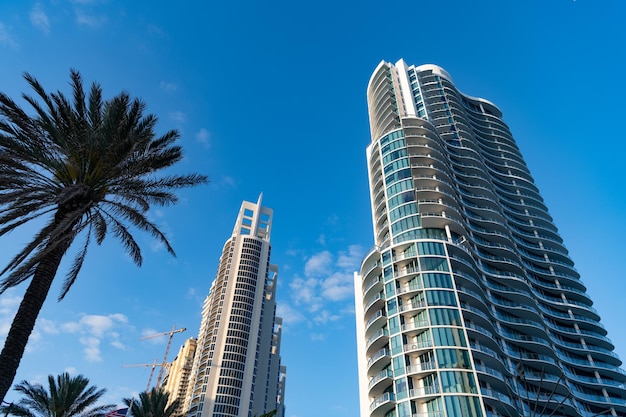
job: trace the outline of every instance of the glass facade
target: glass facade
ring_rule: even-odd
[[[448,73],[436,65],[408,66],[401,61],[395,64],[382,62],[373,74],[368,87],[368,102],[372,140],[367,151],[375,247],[365,258],[355,280],[361,411],[362,416],[381,417],[563,416],[592,417],[599,415],[626,416],[626,376],[579,276],[499,109],[487,100],[465,96],[455,87]]]

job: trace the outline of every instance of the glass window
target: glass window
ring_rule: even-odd
[[[384,174],[387,175],[391,172],[398,170],[402,168],[406,168],[409,167],[409,162],[408,158],[401,158],[385,166],[384,170]]]
[[[395,209],[390,212],[390,221],[393,222],[400,218],[405,217],[412,214],[417,214],[418,209],[416,204],[405,204]],[[413,250],[414,252],[414,247]]]
[[[405,149],[399,149],[390,153],[383,157],[383,165],[386,165],[391,162],[397,159],[408,156],[407,150]],[[385,173],[387,173],[387,167],[385,167]]]
[[[430,317],[431,325],[444,325],[461,326],[461,319],[458,310],[454,309],[444,309],[436,308],[434,309],[429,309],[429,313]]]
[[[407,217],[400,220],[393,224],[392,225],[392,234],[396,234],[403,231],[420,227],[420,218],[416,215],[412,215],[414,216]]]
[[[403,377],[398,379],[395,382],[395,390],[396,398],[399,399],[403,399],[407,397],[407,385],[406,378]]]
[[[425,288],[453,288],[452,284],[452,280],[450,275],[446,274],[436,273],[423,273],[422,275]]]
[[[458,396],[445,396],[445,406],[448,417],[477,417],[482,416],[482,413],[478,397]]]
[[[402,340],[402,336],[400,335],[396,335],[398,336],[393,336],[390,341],[392,354],[393,355],[397,354],[402,352],[403,345]]]
[[[403,137],[403,135],[402,131],[396,131],[387,135],[380,140],[380,146],[384,145],[393,140]]]
[[[398,139],[400,140],[393,141],[382,147],[381,152],[384,156],[390,152],[397,149],[406,147],[406,143],[404,139]]]
[[[395,334],[399,332],[400,330],[398,316],[394,316],[394,317],[389,318],[388,322],[389,324],[389,330],[390,334]]]
[[[453,291],[437,290],[427,290],[426,293],[426,298],[429,306],[456,306],[456,299]]]
[[[426,257],[420,257],[421,270],[426,271],[449,271],[447,259],[446,258]]]
[[[394,375],[403,375],[404,373],[405,367],[405,363],[404,356],[395,356],[392,361],[393,365],[393,369]]]
[[[395,195],[403,191],[409,190],[413,190],[413,181],[410,179],[406,180],[404,180],[396,183],[387,188],[387,197],[390,197]]]
[[[438,255],[445,256],[445,249],[443,243],[435,242],[418,242],[418,253],[422,255]]]
[[[385,251],[382,255],[382,261],[383,265],[386,265],[390,263],[391,259],[391,252],[389,251]]]
[[[426,404],[426,408],[430,416],[431,415],[437,415],[441,414],[442,409],[441,402],[441,397],[439,397],[427,402]]]
[[[439,368],[452,368],[471,369],[471,364],[468,350],[460,349],[437,349],[436,352],[437,359],[437,363]]]
[[[477,393],[476,384],[473,374],[468,372],[454,371],[442,371],[440,374],[440,378],[442,385],[443,392]]]
[[[384,268],[383,273],[385,282],[387,282],[392,279],[393,279],[393,268],[392,266],[388,266]]]
[[[410,202],[415,201],[415,194],[413,190],[410,190],[397,195],[396,196],[389,199],[388,205],[389,209],[392,209],[402,204]]]
[[[398,417],[411,417],[412,415],[411,409],[409,403],[411,402],[407,401],[405,401],[397,403]],[[387,417],[389,416],[384,416]]]
[[[387,302],[387,314],[390,316],[396,313],[397,313],[397,303],[395,298],[388,301]]]
[[[438,328],[436,327],[432,329],[433,333],[433,338],[436,346],[456,346],[465,347],[467,346],[464,335],[460,329],[450,328]]]
[[[412,177],[411,176],[411,172],[410,168],[407,168],[400,170],[392,173],[392,174],[386,176],[385,178],[385,182],[386,184],[390,184],[399,180]]]
[[[440,229],[424,228],[425,229],[413,230],[407,231],[402,234],[397,236],[393,239],[394,243],[399,243],[407,240],[416,239],[432,239],[447,240],[444,230]]]

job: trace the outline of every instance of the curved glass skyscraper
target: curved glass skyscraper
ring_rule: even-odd
[[[367,152],[375,246],[365,258],[355,282],[361,412],[361,417],[577,416],[626,415],[626,375],[605,330],[511,134],[502,117],[501,111],[489,101],[461,94],[446,71],[436,65],[408,66],[401,60],[395,64],[381,62],[370,79],[367,92],[372,140]]]

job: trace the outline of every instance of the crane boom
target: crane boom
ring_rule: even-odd
[[[157,379],[156,384],[157,388],[160,384],[167,364],[167,357],[170,350],[173,337],[174,334],[179,333],[186,331],[186,328],[176,329],[175,324],[170,331],[158,333],[142,337],[138,340],[144,340],[156,337],[162,336],[169,335],[168,341],[162,363],[163,364],[157,365],[161,367]],[[152,375],[151,375],[148,388],[149,389],[151,381]],[[152,374],[156,366],[156,365],[152,368]]]
[[[122,365],[123,368],[134,367],[151,367],[151,370],[149,378],[147,385],[146,392],[148,392],[150,388],[155,369],[158,366],[162,366],[164,365],[157,362],[157,358],[155,358],[154,362],[150,364],[130,364]]]

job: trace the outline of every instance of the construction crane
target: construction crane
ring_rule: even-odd
[[[160,384],[167,364],[167,359],[170,349],[173,337],[174,334],[179,333],[186,331],[186,328],[176,329],[175,324],[170,331],[158,333],[146,336],[139,339],[140,340],[144,340],[162,336],[169,335],[169,337],[165,352],[162,363],[163,364],[157,365],[161,367],[157,379],[156,384],[157,388]],[[151,375],[148,387],[149,389],[151,381],[152,374]],[[154,372],[154,368],[153,366],[152,373]]]
[[[144,364],[132,364],[122,365],[123,368],[136,367],[151,367],[151,370],[147,385],[146,391],[147,393],[150,389],[155,369],[158,366],[162,366],[164,365],[158,363],[158,359],[156,358],[155,357],[154,363]]]

